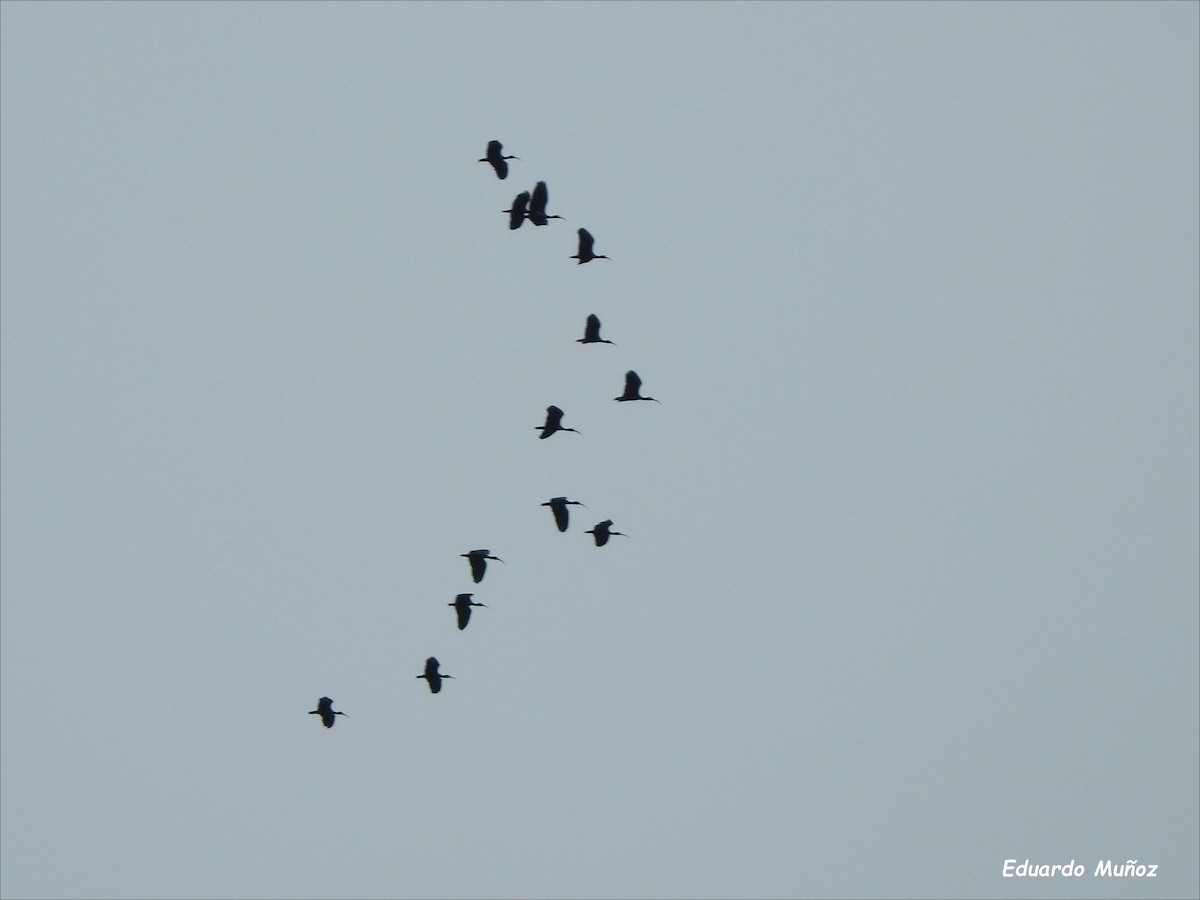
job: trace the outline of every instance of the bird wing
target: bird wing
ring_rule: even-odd
[[[559,531],[563,532],[567,531],[569,522],[569,512],[565,502],[565,498],[555,498],[560,502],[552,502],[551,506],[556,524]]]
[[[584,228],[578,229],[579,243],[579,256],[588,256],[592,255],[592,250],[594,242],[593,236]]]
[[[625,390],[626,395],[633,396],[638,394],[642,383],[640,378],[635,371],[631,370],[626,373]]]
[[[428,682],[431,693],[436,694],[441,690],[441,680],[440,676],[434,676],[429,678]]]
[[[589,341],[598,341],[600,338],[600,330],[601,324],[598,318],[595,314],[591,314],[587,317],[585,329],[585,339]]]
[[[545,181],[539,181],[531,195],[530,206],[530,210],[531,214],[539,213],[544,215],[548,199],[548,190]]]
[[[472,555],[468,557],[473,579],[475,583],[479,583],[484,576],[486,568],[486,562],[484,558],[477,555]]]
[[[431,657],[426,660],[424,676],[427,677],[438,677],[438,668],[439,664],[437,658]]]
[[[457,622],[459,630],[463,630],[468,624],[471,612],[469,602],[465,601],[458,601],[456,605]]]

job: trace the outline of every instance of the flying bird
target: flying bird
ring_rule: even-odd
[[[429,657],[426,661],[424,674],[415,677],[426,679],[428,683],[431,693],[437,694],[441,689],[443,679],[455,677],[443,673],[439,673],[439,661],[434,657]]]
[[[346,715],[344,712],[332,710],[333,701],[327,697],[319,698],[318,709],[309,712],[308,714],[315,714],[320,715],[322,724],[327,728],[332,728],[335,722],[335,716],[340,715]]]
[[[613,399],[617,401],[630,401],[641,400],[659,402],[656,398],[645,396],[640,396],[639,391],[642,383],[640,378],[635,371],[629,370],[626,374],[624,393],[620,396]]]
[[[590,314],[587,318],[585,328],[585,333],[584,337],[575,341],[582,343],[594,343],[599,342],[611,344],[615,346],[615,342],[601,338],[600,333],[601,322],[595,314]]]
[[[468,558],[474,582],[479,583],[483,579],[486,569],[486,560],[491,559],[496,561],[505,562],[497,557],[490,555],[490,550],[484,549],[477,549],[464,554],[459,555]]]
[[[456,600],[448,605],[456,608],[458,627],[460,631],[466,628],[471,616],[471,607],[482,607],[487,608],[485,604],[472,602],[471,597],[474,595],[470,593],[464,593],[456,595]]]
[[[557,431],[569,431],[579,433],[576,429],[563,427],[561,423],[563,412],[559,407],[551,405],[547,409],[547,413],[546,420],[543,426],[535,426],[535,430],[540,430],[541,432],[539,439],[543,439],[547,438]]]
[[[596,546],[601,547],[607,543],[610,537],[614,535],[627,536],[620,532],[612,531],[611,528],[614,522],[610,519],[599,523],[592,529],[585,532],[593,534]]]
[[[546,207],[548,200],[548,190],[545,181],[539,181],[536,185],[530,201],[527,216],[535,226],[542,226],[547,225],[549,219],[562,219],[561,215],[546,215]]]
[[[496,140],[491,140],[488,145],[486,157],[477,160],[481,162],[488,162],[494,169],[498,178],[502,180],[506,178],[508,173],[508,165],[506,160],[511,159],[518,159],[518,157],[502,155],[502,146],[500,141]]]
[[[593,250],[594,240],[593,236],[585,228],[580,228],[578,231],[579,242],[577,254],[570,257],[578,259],[578,264],[583,264],[597,258],[602,258],[609,259],[609,257],[599,254],[594,254]]]
[[[520,193],[514,198],[511,208],[501,212],[509,213],[509,230],[515,230],[520,228],[524,220],[527,216],[526,207],[530,198],[530,193],[526,191]]]
[[[569,521],[569,512],[567,508],[568,505],[575,505],[586,506],[578,501],[571,501],[564,497],[556,497],[539,505],[550,507],[553,514],[557,527],[560,532],[567,532]]]

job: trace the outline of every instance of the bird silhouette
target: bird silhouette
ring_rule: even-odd
[[[438,672],[440,662],[434,657],[429,657],[426,661],[424,674],[415,677],[427,680],[431,693],[437,694],[441,689],[443,679],[455,677]]]
[[[474,583],[479,583],[483,579],[486,569],[486,560],[491,559],[496,561],[505,562],[497,557],[490,555],[490,550],[484,549],[477,549],[464,554],[459,555],[468,558]]]
[[[620,396],[612,399],[622,402],[640,400],[659,402],[656,398],[645,396],[640,396],[639,391],[642,383],[640,378],[635,371],[630,370],[626,373],[624,393]]]
[[[593,236],[585,228],[579,228],[578,233],[579,240],[577,253],[569,258],[576,258],[579,264],[583,264],[597,258],[602,258],[609,259],[609,257],[599,254],[594,254],[593,250],[594,240]]]
[[[548,190],[545,181],[539,181],[536,185],[530,200],[527,215],[536,227],[547,225],[549,219],[564,219],[560,216],[546,214],[546,207],[548,200]]]
[[[515,230],[520,228],[524,220],[527,216],[526,207],[530,199],[530,195],[528,191],[519,193],[514,199],[511,208],[501,212],[509,213],[509,230]]]
[[[585,328],[585,333],[584,337],[575,341],[582,343],[594,343],[598,342],[611,344],[615,346],[615,342],[601,338],[600,333],[601,322],[595,314],[590,314],[587,318]]]
[[[335,716],[340,715],[346,715],[344,712],[332,710],[333,701],[327,697],[323,697],[319,699],[317,709],[307,713],[320,715],[322,724],[327,728],[332,728],[335,722]]]
[[[567,431],[579,433],[576,429],[563,427],[561,423],[563,412],[559,407],[551,405],[547,409],[547,413],[546,420],[543,426],[535,426],[535,430],[540,430],[541,432],[539,439],[543,439],[547,438],[558,431]]]
[[[472,602],[471,597],[474,595],[470,593],[464,593],[456,595],[456,600],[448,605],[455,607],[457,615],[457,620],[459,631],[466,628],[471,616],[471,607],[482,607],[487,608],[485,604]]]
[[[488,144],[486,156],[477,161],[490,163],[498,178],[502,180],[506,178],[508,173],[508,165],[506,160],[511,159],[519,159],[518,157],[502,155],[502,146],[500,141],[496,140],[492,140]]]
[[[575,505],[586,506],[578,501],[570,501],[564,496],[561,497],[556,497],[539,505],[550,507],[553,514],[557,527],[560,532],[567,532],[569,521],[569,512],[567,508],[568,505]]]
[[[612,535],[628,536],[622,533],[610,530],[614,522],[610,519],[601,522],[585,533],[592,533],[597,547],[603,547],[607,542]]]

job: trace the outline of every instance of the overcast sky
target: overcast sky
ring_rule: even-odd
[[[9,898],[108,897],[1193,897],[1200,895],[1198,691],[1200,6],[1194,3],[3,3],[0,37],[2,227],[2,893]],[[502,209],[541,179],[559,220],[510,232]],[[1002,879],[1004,859],[1085,865],[1083,878]],[[1158,865],[1156,879],[1093,878],[1103,859]],[[516,157],[504,182],[478,160],[492,138]],[[486,605],[460,633],[447,603],[468,590]],[[582,502],[562,535],[541,503],[559,494]],[[661,404],[614,402],[631,367]],[[460,554],[477,547],[502,557],[475,586]],[[436,697],[416,677],[430,654],[454,677]],[[550,403],[581,433],[536,438]],[[328,731],[308,711],[326,694],[345,715]],[[627,535],[597,549],[585,529],[606,518]],[[611,260],[574,263],[579,226]],[[591,312],[615,345],[576,343]]]

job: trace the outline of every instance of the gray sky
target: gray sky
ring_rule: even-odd
[[[3,4],[2,8],[3,433],[2,890],[5,897],[1185,897],[1198,895],[1198,314],[1198,4],[608,3]],[[501,209],[540,179],[561,222],[508,232]],[[1083,879],[1002,879],[1004,859],[1086,865]],[[1158,864],[1156,880],[1092,878],[1099,859]],[[562,493],[587,504],[560,535],[540,502]],[[519,158],[503,183],[477,160],[493,137]],[[474,587],[460,553],[479,546],[505,559]],[[446,603],[470,590],[488,606],[460,633]],[[613,404],[629,367],[663,403]],[[539,441],[534,431],[552,402],[580,432]],[[436,698],[414,677],[431,654],[455,677]],[[574,230],[583,225],[612,260],[576,266]],[[323,694],[349,715],[328,732],[307,712]],[[582,530],[607,517],[628,536],[597,550]],[[576,344],[593,311],[617,346]]]

